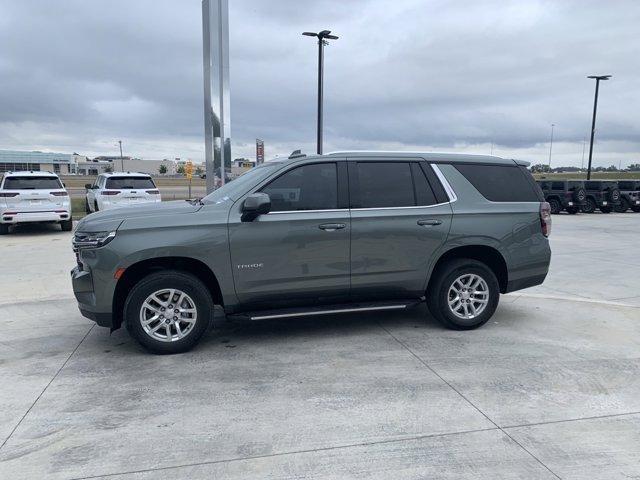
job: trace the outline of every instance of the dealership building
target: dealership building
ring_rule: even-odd
[[[80,158],[85,159],[86,157],[73,154],[57,153],[34,151],[26,151],[0,150],[0,173],[8,171],[48,171],[59,174],[72,174],[76,173],[76,166]]]

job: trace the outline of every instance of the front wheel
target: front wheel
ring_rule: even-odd
[[[620,202],[619,204],[614,206],[614,210],[618,213],[623,213],[627,211],[630,207],[629,202],[625,199],[623,198]]]
[[[214,305],[208,289],[198,278],[188,273],[168,270],[151,274],[144,278],[135,285],[128,296],[124,308],[124,318],[126,326],[131,335],[146,349],[156,354],[169,354],[185,352],[191,349],[200,339],[213,319]]]
[[[594,212],[596,208],[596,204],[593,198],[589,197],[588,197],[585,202],[585,203],[582,208],[583,213],[592,213]]]
[[[561,210],[561,206],[558,200],[556,199],[550,199],[548,202],[550,206],[551,215],[552,214],[559,214]]]
[[[494,273],[485,263],[472,259],[455,259],[438,269],[427,293],[429,309],[434,317],[447,328],[458,330],[467,330],[477,328],[486,323],[492,316],[498,306],[500,291],[498,282]]]

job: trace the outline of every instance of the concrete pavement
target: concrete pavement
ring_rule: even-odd
[[[543,286],[504,296],[495,317],[483,328],[470,332],[446,331],[434,322],[423,306],[401,313],[364,314],[236,324],[218,322],[193,352],[164,358],[145,353],[121,330],[111,334],[79,316],[69,285],[68,271],[73,264],[69,234],[52,229],[27,228],[0,239],[0,324],[0,478],[115,478],[119,479],[292,478],[466,478],[583,479],[640,478],[640,279],[637,274],[640,249],[640,215],[629,214],[554,216],[552,272]]]

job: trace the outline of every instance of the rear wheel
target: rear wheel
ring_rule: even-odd
[[[0,235],[5,235],[9,233],[9,225],[7,224],[0,224]]]
[[[61,221],[60,223],[62,231],[72,231],[73,227],[73,223],[72,219],[68,219],[70,220]]]
[[[632,211],[637,213],[640,212],[640,207],[636,206],[632,207],[631,206]]]
[[[576,214],[579,212],[579,208],[574,206],[570,206],[572,207],[567,207],[566,210],[569,214]]]
[[[629,202],[625,199],[623,198],[618,205],[615,206],[614,209],[617,213],[622,213],[626,212],[629,208],[630,207]]]
[[[600,209],[601,212],[607,214],[612,212],[612,207],[608,206],[601,206]]]
[[[589,197],[588,197],[585,202],[585,203],[582,208],[583,213],[593,213],[596,209],[596,204],[593,198]]]
[[[492,270],[485,264],[473,259],[458,259],[448,262],[439,268],[427,293],[428,297],[428,307],[434,317],[447,328],[458,330],[467,330],[477,328],[486,323],[491,317],[497,308],[500,293],[498,281]]]
[[[558,200],[556,199],[549,199],[548,204],[549,202],[551,214],[559,214],[561,210],[561,206]]]
[[[98,212],[99,210],[97,201],[94,201],[94,212]]]
[[[160,354],[180,353],[190,350],[201,338],[213,318],[214,306],[210,293],[204,284],[196,277],[184,272],[168,270],[151,274],[144,278],[136,284],[128,295],[124,308],[124,318],[127,329],[136,340],[149,351]]]

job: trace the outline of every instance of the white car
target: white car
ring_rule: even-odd
[[[8,234],[10,226],[22,223],[41,222],[56,222],[60,224],[63,231],[72,231],[72,219],[69,194],[57,175],[49,172],[35,171],[19,171],[17,172],[6,172],[0,181],[0,234]]]
[[[119,208],[146,203],[155,203],[161,201],[161,195],[150,175],[132,172],[112,172],[98,175],[94,184],[86,184],[86,212],[88,213],[115,208]]]

